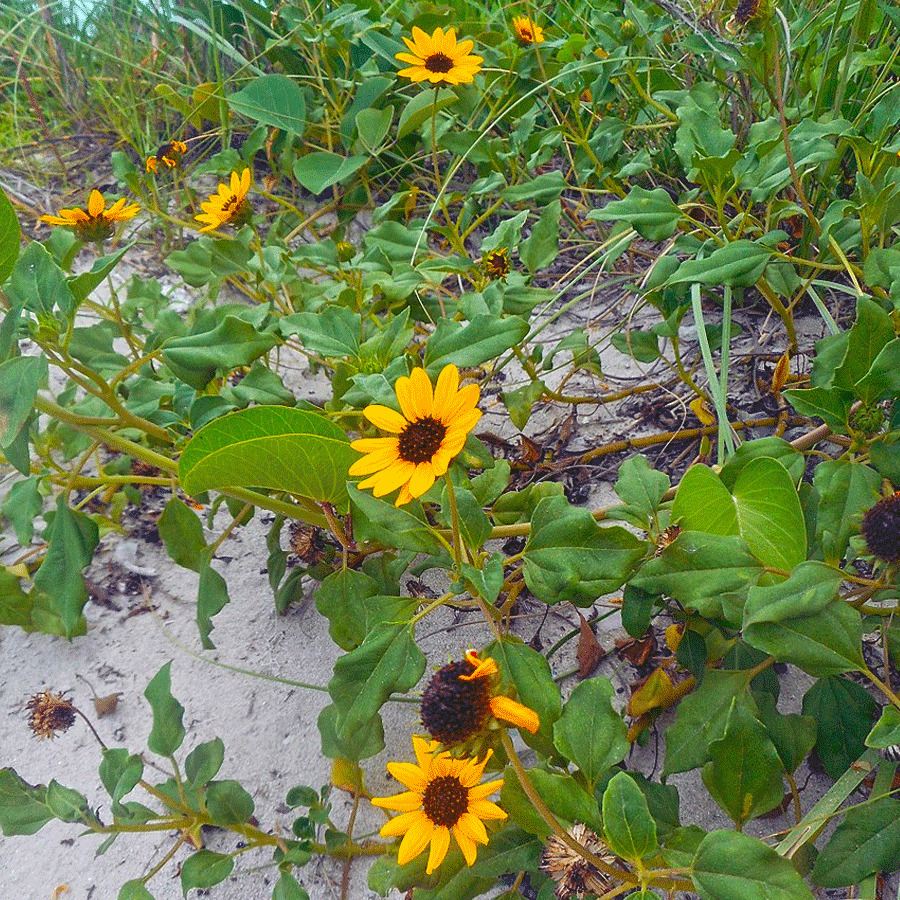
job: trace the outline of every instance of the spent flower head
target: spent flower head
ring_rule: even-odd
[[[900,562],[900,491],[882,499],[864,514],[861,525],[861,531],[867,547],[872,555],[888,562]]]
[[[599,870],[555,835],[550,835],[543,850],[540,867],[549,874],[556,883],[555,893],[559,900],[582,899],[586,894],[595,895],[604,894],[615,886],[612,878]],[[618,860],[598,837],[594,831],[581,823],[577,823],[567,831],[570,836],[592,853],[611,865],[617,864]]]
[[[472,82],[479,71],[484,58],[471,54],[475,43],[471,40],[457,41],[454,28],[445,29],[438,27],[430,36],[420,28],[413,26],[411,40],[403,35],[403,40],[410,52],[401,52],[394,55],[396,59],[408,65],[397,74],[417,82],[427,81],[436,85],[444,84],[453,85]]]
[[[52,739],[59,733],[65,732],[75,723],[76,711],[70,700],[61,693],[55,694],[48,691],[43,691],[31,697],[26,705],[29,715],[29,726],[34,735],[42,740],[47,738]]]
[[[382,405],[367,405],[362,414],[378,428],[394,433],[392,437],[358,439],[351,443],[352,448],[366,455],[349,467],[350,476],[368,476],[357,485],[361,489],[372,488],[375,496],[380,497],[400,489],[395,505],[400,506],[428,491],[437,478],[445,474],[451,461],[462,449],[468,434],[479,420],[481,412],[475,408],[480,396],[478,385],[459,386],[459,373],[455,365],[449,364],[441,371],[434,389],[424,369],[415,368],[409,377],[400,377],[394,387],[401,412]]]
[[[40,221],[57,226],[70,227],[81,241],[100,243],[113,235],[115,222],[128,220],[134,217],[141,208],[138,204],[127,205],[126,198],[121,198],[107,208],[102,192],[95,189],[90,192],[86,209],[77,207],[61,209],[58,216],[50,215],[41,215]]]
[[[172,169],[179,168],[183,158],[187,151],[187,146],[184,142],[174,139],[162,145],[157,149],[156,153],[148,157],[146,161],[146,171],[150,172],[157,173],[161,164],[168,169]]]
[[[481,261],[482,268],[487,276],[492,280],[502,280],[508,275],[511,269],[507,248],[503,247],[492,250],[484,255]]]
[[[398,863],[403,866],[430,846],[426,872],[431,875],[446,857],[452,835],[470,867],[475,861],[478,843],[488,844],[488,835],[482,820],[503,819],[508,815],[486,797],[502,788],[502,778],[479,785],[490,752],[481,760],[451,758],[448,752],[438,752],[439,744],[413,736],[412,741],[418,764],[394,762],[387,763],[389,773],[409,790],[390,797],[372,799],[373,805],[401,813],[383,826],[379,834],[384,837],[403,836],[398,852]]]
[[[536,733],[540,723],[536,712],[499,692],[499,668],[491,657],[480,658],[476,650],[469,649],[463,661],[451,663],[438,670],[423,693],[420,710],[422,723],[432,738],[444,744],[450,744],[466,741],[491,727],[493,718]]]

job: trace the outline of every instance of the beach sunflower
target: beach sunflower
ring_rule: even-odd
[[[435,85],[444,84],[453,85],[472,82],[479,71],[484,58],[470,54],[475,45],[472,40],[457,41],[454,28],[449,28],[446,32],[439,26],[430,36],[415,25],[412,29],[412,39],[402,38],[410,52],[395,53],[395,58],[409,66],[397,73],[416,82],[428,81]]]
[[[146,163],[146,171],[156,173],[158,172],[159,165],[162,164],[168,169],[172,169],[180,167],[181,162],[187,151],[187,146],[184,142],[176,140],[171,140],[160,147],[155,154],[148,157]]]
[[[539,717],[535,711],[512,699],[499,693],[499,668],[492,657],[480,658],[476,650],[471,649],[466,652],[464,660],[448,664],[437,671],[423,693],[420,710],[422,723],[432,738],[445,744],[462,742],[477,734],[487,726],[492,717],[535,733],[539,727]]]
[[[445,474],[453,458],[461,451],[467,436],[482,414],[475,408],[480,396],[479,386],[472,384],[459,388],[459,372],[455,365],[449,364],[441,371],[434,389],[424,369],[415,368],[409,377],[398,378],[395,389],[401,413],[383,405],[369,405],[362,414],[377,427],[393,433],[392,437],[358,439],[351,443],[353,449],[366,454],[349,468],[350,477],[368,476],[357,485],[361,489],[372,488],[375,496],[380,497],[400,489],[395,505],[399,506],[427,492],[438,477]]]
[[[76,207],[61,209],[58,216],[50,215],[42,215],[39,220],[51,225],[70,227],[81,241],[100,242],[112,236],[115,222],[128,220],[134,217],[141,208],[138,204],[126,205],[126,198],[121,198],[107,208],[102,192],[92,189],[86,209]]]
[[[384,837],[403,836],[398,853],[398,863],[403,866],[430,846],[426,872],[431,875],[446,857],[452,834],[468,865],[475,863],[478,843],[487,844],[488,836],[482,820],[507,818],[507,814],[486,797],[502,788],[502,778],[479,785],[490,752],[480,762],[475,759],[452,759],[446,751],[438,753],[439,744],[413,736],[412,741],[418,765],[411,763],[391,762],[387,764],[388,772],[410,790],[390,797],[372,799],[373,805],[401,813],[383,826],[379,834]]]
[[[492,280],[503,280],[509,273],[511,268],[509,260],[507,248],[503,247],[490,251],[483,256],[481,263],[485,274]]]
[[[537,44],[545,41],[542,28],[534,23],[530,18],[522,16],[517,16],[513,18],[513,28],[520,43],[525,44]]]
[[[226,224],[238,227],[248,222],[252,211],[246,197],[251,185],[251,172],[248,166],[239,176],[237,172],[231,172],[230,184],[220,183],[217,192],[211,195],[207,201],[201,204],[202,213],[195,216],[196,220],[204,223],[203,227],[198,228],[200,232],[213,231]]]
[[[891,563],[900,562],[900,491],[881,500],[864,514],[861,525],[861,531],[868,551],[874,556]]]
[[[26,705],[29,715],[29,726],[35,736],[42,740],[46,738],[52,739],[59,733],[67,731],[75,722],[76,712],[70,700],[62,693],[55,694],[48,691],[42,691],[31,698]]]

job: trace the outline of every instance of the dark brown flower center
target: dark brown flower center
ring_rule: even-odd
[[[873,555],[890,562],[900,561],[900,492],[882,500],[866,512],[861,522],[861,531],[868,549]]]
[[[431,780],[426,787],[423,796],[423,811],[430,821],[436,826],[453,827],[468,809],[469,792],[461,783],[457,776],[451,775],[445,775]]]
[[[447,430],[444,424],[429,416],[410,423],[404,428],[399,437],[398,450],[401,460],[417,464],[431,460],[440,447]]]
[[[425,61],[425,67],[428,71],[438,73],[446,73],[452,70],[454,65],[453,60],[442,53],[436,53],[429,56]]]
[[[490,679],[481,677],[471,680],[461,680],[460,676],[472,674],[473,668],[469,661],[464,660],[444,666],[433,676],[422,697],[420,712],[423,725],[432,738],[444,744],[451,744],[463,741],[480,731],[490,711]]]

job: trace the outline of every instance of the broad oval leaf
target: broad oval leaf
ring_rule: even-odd
[[[655,823],[650,814],[646,798],[633,779],[627,773],[619,771],[610,781],[602,798],[602,812],[605,840],[613,852],[630,861],[643,859],[657,850],[657,832]]]
[[[327,418],[312,412],[279,406],[260,406],[238,411],[215,420],[199,430],[187,444],[179,462],[179,478],[186,493],[193,495],[212,489],[248,487],[285,491],[295,495],[342,506],[347,504],[346,482],[350,465],[360,457],[351,448],[346,434]]]
[[[21,231],[16,214],[11,203],[2,189],[0,189],[0,284],[4,281],[12,271],[19,252]]]
[[[306,125],[306,105],[303,91],[295,81],[285,75],[277,74],[268,74],[257,77],[241,90],[227,97],[227,102],[231,109],[259,123],[302,135]]]
[[[625,220],[640,236],[658,242],[673,236],[682,213],[665,189],[659,188],[650,191],[635,185],[624,199],[610,202],[603,209],[591,211],[586,218],[607,221]]]
[[[700,259],[690,259],[681,264],[672,277],[668,280],[667,285],[672,286],[677,284],[726,285],[734,287],[753,287],[761,276],[773,252],[770,248],[750,240],[740,239],[717,249],[707,257]]]

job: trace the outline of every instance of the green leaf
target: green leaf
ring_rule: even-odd
[[[900,802],[890,798],[880,798],[848,810],[845,820],[839,825],[817,858],[811,876],[813,882],[824,887],[837,887],[857,884],[872,873],[895,871],[900,853]]]
[[[359,348],[362,331],[360,315],[342,307],[327,307],[321,311],[292,313],[279,320],[279,330],[284,337],[298,336],[308,351],[329,357],[355,356]]]
[[[379,715],[380,708],[394,691],[403,692],[413,688],[424,673],[426,660],[416,644],[409,626],[402,624],[382,624],[370,632],[360,646],[337,660],[328,689],[338,712],[338,738],[351,739],[358,730],[362,730]]]
[[[900,743],[900,712],[894,706],[885,706],[880,717],[865,740],[866,746],[882,749]]]
[[[759,457],[767,457],[778,461],[788,472],[794,484],[798,484],[803,476],[806,460],[803,454],[782,438],[774,436],[769,436],[742,443],[723,465],[719,473],[722,482],[731,492],[738,476],[751,461]]]
[[[751,240],[739,239],[715,250],[708,256],[702,259],[689,259],[682,263],[665,284],[669,287],[680,284],[697,284],[713,286],[753,287],[761,276],[773,253],[772,249]]]
[[[296,160],[293,167],[293,173],[298,182],[312,194],[318,195],[333,185],[345,180],[357,172],[369,159],[365,156],[356,156],[346,157],[326,151],[313,151]]]
[[[226,579],[211,567],[211,550],[203,554],[203,563],[200,568],[199,573],[198,595],[196,613],[198,628],[200,634],[202,647],[206,649],[214,649],[214,645],[209,637],[213,625],[211,619],[220,612],[229,601]]]
[[[51,609],[59,618],[67,637],[73,637],[83,625],[82,610],[88,598],[82,571],[90,562],[99,539],[99,527],[84,514],[70,509],[61,494],[57,501],[57,508],[51,524],[44,535],[49,545],[43,561],[34,579],[35,586],[49,598]]]
[[[172,339],[166,343],[162,351],[163,359],[176,376],[197,390],[203,390],[219,372],[229,372],[236,368],[248,365],[272,348],[277,343],[276,338],[272,333],[260,331],[251,323],[232,315],[226,315],[218,325],[209,331]]]
[[[862,295],[857,298],[857,317],[849,332],[849,338],[845,355],[834,375],[835,386],[853,391],[864,378],[882,349],[895,337],[893,324],[887,312],[875,301]],[[862,399],[868,402],[874,399],[875,392],[863,389],[856,394]]]
[[[624,589],[621,613],[622,623],[628,634],[637,639],[643,637],[649,626],[652,616],[653,607],[660,595],[649,593],[631,584],[627,584]]]
[[[433,381],[446,365],[452,363],[461,368],[478,366],[482,363],[495,358],[521,341],[529,330],[528,323],[520,317],[499,318],[489,315],[478,316],[466,325],[448,318],[440,319],[426,345],[424,367]]]
[[[599,827],[599,812],[597,800],[570,776],[549,772],[540,768],[530,768],[528,773],[534,787],[554,816],[570,823],[580,822]],[[500,796],[500,805],[518,826],[545,839],[551,832],[549,827],[536,810],[533,803],[523,791],[517,778],[510,773],[504,780]]]
[[[346,483],[349,467],[360,457],[350,446],[346,435],[340,428],[325,417],[313,412],[280,406],[260,406],[237,411],[218,418],[202,428],[187,442],[179,462],[179,478],[186,493],[193,495],[212,489],[249,486],[286,492],[342,506],[346,503]]]
[[[399,141],[431,119],[432,115],[455,104],[458,99],[456,95],[452,90],[442,88],[435,91],[423,91],[415,93],[406,105],[400,115],[398,123],[397,140]]]
[[[141,880],[131,880],[122,885],[117,896],[117,900],[154,900],[153,896],[148,891]]]
[[[635,185],[624,199],[612,201],[602,208],[589,212],[586,218],[607,221],[625,221],[641,236],[652,241],[664,241],[673,235],[682,216],[681,211],[664,188],[649,190]]]
[[[210,741],[199,744],[189,753],[184,762],[185,778],[195,787],[201,787],[211,781],[219,771],[224,760],[224,742],[217,737]]]
[[[39,315],[52,315],[56,309],[66,318],[74,311],[75,303],[71,290],[62,271],[45,248],[39,242],[32,242],[23,251],[16,262],[4,290],[11,306],[23,307]]]
[[[750,461],[741,471],[734,485],[733,492],[740,532],[757,558],[766,565],[789,572],[806,558],[806,528],[798,494],[790,475],[780,462],[763,456]]]
[[[796,567],[788,579],[776,585],[763,587],[755,586],[750,589],[744,612],[743,624],[745,628],[756,623],[765,622],[781,622],[801,616],[813,616],[825,609],[837,598],[843,575],[840,571],[817,561],[805,561]]]
[[[760,840],[732,831],[713,831],[704,838],[699,847],[692,866],[691,877],[702,900],[813,900],[813,896],[789,860],[782,857]]]
[[[511,204],[532,201],[537,204],[545,204],[557,200],[563,191],[571,188],[562,172],[555,170],[534,177],[521,184],[512,185],[500,191],[500,195],[504,201]]]
[[[5,836],[34,834],[56,816],[46,805],[47,786],[43,785],[32,786],[19,777],[12,768],[1,768],[0,773],[0,829]]]
[[[250,819],[254,811],[254,803],[252,797],[237,780],[221,780],[209,782],[206,791],[206,798],[207,810],[214,823],[225,827],[244,824]]]
[[[727,594],[744,595],[763,573],[761,565],[751,553],[745,541],[738,536],[706,534],[702,532],[683,531],[659,556],[645,563],[629,584],[655,595],[668,594],[688,606],[695,607],[704,614],[712,617],[725,615],[721,600]],[[740,615],[737,615],[735,624],[740,624]],[[734,620],[734,615],[728,615],[729,622]]]
[[[392,123],[395,110],[391,104],[382,109],[370,108],[360,110],[355,117],[355,123],[359,142],[370,155],[377,155],[380,151],[382,142],[386,137]]]
[[[875,470],[864,464],[843,458],[838,460],[826,460],[816,467],[813,477],[813,484],[819,496],[819,502],[816,517],[816,535],[822,546],[826,563],[838,565],[846,552],[850,535],[858,530],[858,524],[864,512],[880,498],[880,476]]]
[[[205,888],[213,886],[225,880],[232,871],[234,864],[234,859],[230,856],[206,850],[201,850],[195,853],[182,863],[180,875],[183,894],[185,898],[189,890],[193,888]]]
[[[744,638],[748,644],[775,657],[777,661],[792,663],[812,675],[821,676],[861,670],[864,666],[861,649],[862,627],[860,614],[842,600],[836,600],[811,616],[798,616],[777,622],[757,622],[744,629]]]
[[[865,741],[878,710],[877,704],[861,686],[847,679],[832,675],[819,680],[805,694],[802,704],[802,712],[815,720],[818,726],[818,734],[815,749],[821,759],[827,773],[834,779],[839,778],[866,749]]]
[[[356,761],[377,755],[385,746],[383,726],[380,716],[373,717],[362,729],[349,736],[342,727],[342,716],[337,707],[332,704],[323,709],[317,720],[317,726],[320,732],[322,753],[326,758]]]
[[[43,499],[38,488],[41,481],[40,477],[36,476],[18,481],[9,487],[7,495],[2,504],[2,511],[12,524],[19,542],[23,546],[27,546],[31,543],[34,533],[34,520],[40,513],[43,507]]]
[[[494,658],[500,667],[504,686],[511,683],[514,687],[519,701],[537,713],[540,721],[539,731],[534,736],[522,730],[521,735],[525,743],[542,751],[544,756],[553,753],[552,735],[554,723],[559,719],[561,712],[561,702],[559,689],[554,681],[546,657],[514,638],[506,638],[501,642],[492,642],[485,650],[485,654]]]
[[[659,336],[651,331],[645,331],[634,328],[629,328],[624,332],[620,331],[614,332],[611,336],[611,343],[619,352],[643,363],[650,363],[660,358]]]
[[[226,97],[226,101],[232,110],[262,124],[292,132],[299,136],[304,133],[306,125],[306,105],[303,92],[295,80],[280,74],[265,74],[257,77],[241,90]]]
[[[781,802],[783,795],[780,758],[765,729],[745,707],[738,707],[735,702],[724,736],[709,745],[710,760],[702,769],[702,780],[710,794],[735,823],[739,831],[746,822],[773,809]]]
[[[6,448],[11,444],[32,413],[39,388],[46,384],[48,376],[48,365],[45,356],[28,356],[26,357],[15,357],[0,364],[0,429],[0,447]]]
[[[615,490],[617,494],[626,506],[625,510],[619,509],[615,511],[617,518],[623,518],[639,527],[647,527],[655,516],[663,497],[670,487],[670,481],[667,475],[650,467],[645,457],[638,455],[627,460],[619,467]]]
[[[725,535],[737,535],[739,531],[738,517],[732,497],[718,476],[708,466],[697,464],[688,469],[679,484],[672,508],[671,519],[687,531],[701,531],[708,534]]]
[[[158,528],[168,556],[178,565],[199,573],[203,565],[205,552],[207,548],[200,518],[184,502],[173,496],[167,503],[158,520]]]
[[[83,823],[87,825],[97,825],[101,824],[89,806],[87,800],[80,792],[62,785],[52,779],[46,789],[46,803],[51,812],[61,821],[69,823]]]
[[[810,717],[793,713],[785,715],[779,712],[776,707],[776,698],[770,694],[763,692],[756,693],[759,717],[774,745],[785,771],[792,774],[810,752],[815,744],[817,735],[817,726],[815,720]]]
[[[153,715],[153,725],[147,743],[149,750],[163,756],[171,756],[181,745],[185,736],[183,721],[184,708],[171,694],[170,662],[163,665],[145,689],[144,694],[151,706]]]
[[[15,211],[4,191],[0,188],[0,284],[5,281],[12,271],[19,253],[21,235],[21,231]]]
[[[299,884],[293,876],[289,873],[283,872],[280,877],[273,890],[272,900],[309,900],[309,895]]]
[[[349,651],[359,646],[366,637],[366,601],[378,593],[378,586],[374,579],[356,570],[342,568],[328,575],[321,583],[315,594],[316,609],[329,620],[329,636],[341,649]]]
[[[68,278],[67,281],[74,298],[75,303],[79,305],[91,294],[96,287],[104,281],[122,258],[135,244],[131,243],[113,253],[102,257],[94,261],[89,271]]]
[[[620,526],[600,527],[587,509],[573,506],[563,497],[551,497],[540,500],[531,516],[531,531],[524,553],[524,576],[529,589],[544,602],[551,604],[567,600],[580,605],[590,605],[600,596],[615,590],[627,580],[637,562],[646,553],[646,543]]]
[[[387,546],[435,555],[443,553],[442,546],[426,521],[420,504],[410,503],[398,508],[392,504],[361,491],[352,485],[348,485],[351,512],[353,516],[355,537],[359,541],[376,541]]]
[[[545,383],[540,379],[535,379],[522,386],[511,391],[501,393],[501,398],[508,411],[513,425],[522,432],[531,416],[532,409],[535,403],[540,400],[545,389]]]
[[[135,787],[143,775],[143,761],[138,755],[130,754],[128,750],[123,748],[112,748],[103,750],[103,756],[99,769],[99,776],[104,787],[113,799],[115,805]]]
[[[856,385],[857,396],[869,403],[892,398],[900,393],[900,339],[893,339],[883,347],[873,362],[867,374]]]
[[[709,750],[710,744],[724,737],[731,716],[736,708],[744,708],[753,713],[754,705],[748,690],[749,678],[746,672],[725,672],[709,669],[700,685],[678,704],[675,722],[666,729],[666,746],[663,779],[671,774],[690,770],[700,766],[710,759]]]
[[[545,206],[533,227],[530,235],[519,247],[519,257],[530,273],[534,274],[552,264],[558,255],[559,223],[561,211],[561,200],[556,199]]]
[[[611,705],[616,692],[607,678],[597,677],[580,682],[573,690],[553,728],[554,743],[559,752],[579,768],[593,789],[600,777],[612,766],[623,760],[628,752],[627,729],[622,718]]]
[[[838,433],[846,433],[852,398],[852,396],[844,392],[816,386],[808,389],[791,389],[784,391],[784,395],[799,414],[804,416],[821,418],[831,429]]]
[[[624,772],[618,772],[610,781],[603,795],[602,804],[603,828],[606,842],[614,853],[630,861],[642,860],[657,851],[657,835],[655,822],[650,814],[645,796],[632,778]]]

